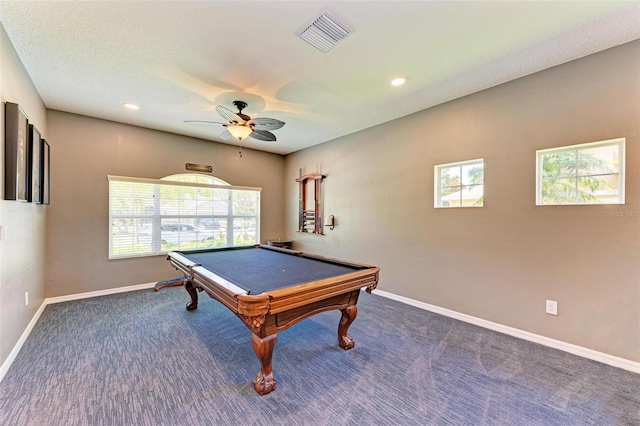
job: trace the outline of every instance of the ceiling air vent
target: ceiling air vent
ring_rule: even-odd
[[[335,44],[345,38],[350,32],[346,27],[332,16],[326,11],[322,11],[320,15],[312,20],[296,33],[299,37],[321,51],[325,53],[335,46]]]

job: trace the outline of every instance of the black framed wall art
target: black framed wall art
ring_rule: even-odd
[[[17,103],[5,102],[5,179],[4,198],[8,200],[29,201],[30,190],[29,163],[30,158],[29,151],[29,125],[27,116]]]
[[[42,203],[42,149],[42,142],[40,133],[34,125],[30,124],[29,127],[29,150],[30,156],[29,167],[30,165],[29,174],[30,180],[28,191],[28,201],[40,204]]]
[[[41,199],[42,204],[50,204],[50,147],[46,140],[42,138],[42,168],[41,166],[42,174],[42,182],[41,186],[42,194]]]

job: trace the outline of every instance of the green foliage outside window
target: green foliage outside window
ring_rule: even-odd
[[[540,175],[541,179],[541,204],[549,205],[564,204],[597,204],[617,201],[619,186],[619,148],[617,144],[590,147],[544,152],[540,155],[541,165]]]
[[[459,207],[468,206],[479,207],[483,206],[483,195],[484,165],[482,160],[475,160],[468,162],[446,165],[436,167],[439,172],[439,187],[435,190],[440,192],[437,203],[437,207]]]

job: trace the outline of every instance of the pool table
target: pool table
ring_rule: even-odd
[[[191,298],[186,307],[187,310],[196,310],[198,303],[198,291],[204,291],[232,311],[252,332],[251,340],[253,349],[261,365],[261,369],[253,383],[255,389],[261,396],[275,390],[276,384],[272,369],[272,357],[277,338],[277,333],[312,315],[329,310],[340,310],[342,315],[338,325],[338,343],[345,351],[354,347],[354,340],[346,333],[357,314],[357,303],[361,288],[370,293],[378,285],[379,267],[265,245],[244,247],[222,248],[185,252],[171,251],[167,258],[173,266],[184,274],[184,284]]]

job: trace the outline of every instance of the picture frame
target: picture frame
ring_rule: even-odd
[[[42,204],[42,145],[41,134],[34,125],[29,124],[29,141],[30,159],[29,164],[30,168],[29,173],[29,182],[28,201],[33,202],[38,204]]]
[[[41,187],[42,191],[42,197],[41,195],[42,204],[49,205],[50,203],[50,147],[46,140],[42,139],[42,172],[42,183]]]
[[[5,102],[5,177],[4,200],[13,200],[26,202],[29,201],[29,186],[30,182],[29,177],[29,161],[30,157],[29,148],[29,124],[28,117],[19,105],[11,102]]]

